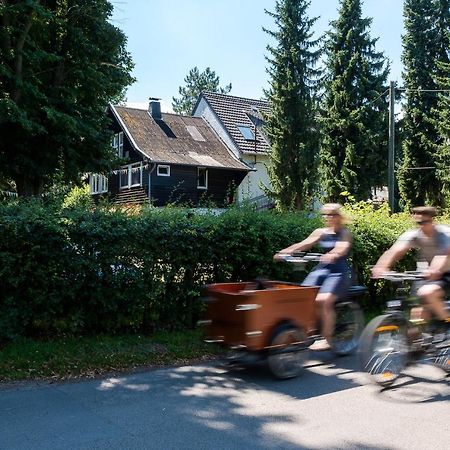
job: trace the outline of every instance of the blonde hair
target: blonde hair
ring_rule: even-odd
[[[321,207],[320,212],[322,214],[334,214],[338,215],[343,216],[342,213],[341,208],[342,210],[342,205],[338,203],[326,203]]]

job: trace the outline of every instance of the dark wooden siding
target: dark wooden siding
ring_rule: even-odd
[[[233,189],[239,185],[245,175],[244,172],[230,170],[212,169],[208,169],[208,189],[197,189],[197,167],[171,165],[170,173],[170,177],[158,176],[156,168],[151,175],[151,195],[154,206],[162,206],[170,203],[185,204],[197,206],[201,205],[214,204],[218,206],[223,206],[232,200]]]

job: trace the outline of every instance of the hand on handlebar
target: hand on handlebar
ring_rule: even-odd
[[[371,272],[372,270],[372,275],[371,277],[375,279],[383,278],[384,275],[390,271],[390,269],[389,267],[379,266],[373,266]]]
[[[273,257],[273,261],[277,262],[282,261],[284,261],[286,257],[292,256],[290,255],[292,254],[288,253],[277,252]]]
[[[424,272],[423,270],[424,278],[431,280],[438,280],[442,278],[442,274],[440,271],[433,269],[426,269]]]
[[[334,253],[329,252],[324,254],[320,257],[320,261],[323,263],[329,264],[330,263],[334,263],[339,257],[340,256]]]

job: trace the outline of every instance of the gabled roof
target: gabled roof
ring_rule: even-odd
[[[242,153],[266,153],[270,150],[270,146],[262,128],[263,122],[263,115],[270,115],[270,109],[269,102],[264,100],[251,99],[210,92],[204,92],[200,95],[206,100],[221,122]],[[248,127],[255,133],[255,122],[256,124],[256,141],[245,139],[238,127],[240,125]]]
[[[249,171],[251,169],[232,155],[209,126],[205,122],[202,118],[183,116],[176,114],[162,113],[162,120],[156,120],[145,110],[111,105],[111,109],[134,147],[152,162],[174,164],[241,170]]]

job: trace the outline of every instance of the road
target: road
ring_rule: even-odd
[[[450,385],[439,369],[428,365],[414,366],[391,390],[383,390],[369,383],[364,375],[357,371],[356,357],[334,359],[327,353],[315,352],[301,378],[284,381],[275,381],[263,367],[244,370],[227,370],[214,363],[170,368],[92,380],[51,384],[45,383],[32,383],[0,386],[0,448],[5,450],[100,449],[364,449],[390,450],[405,449],[449,449]]]

